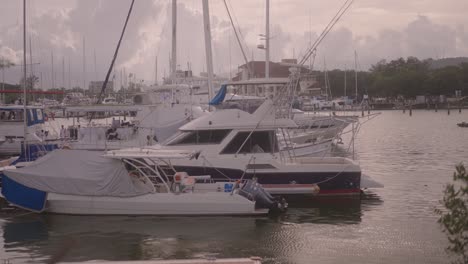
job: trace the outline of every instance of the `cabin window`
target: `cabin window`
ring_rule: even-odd
[[[0,111],[0,120],[3,121],[10,120],[8,119],[9,113],[8,111]]]
[[[37,120],[39,121],[43,121],[43,114],[42,109],[37,109]]]
[[[0,120],[5,121],[22,121],[23,119],[23,110],[8,110],[10,109],[6,110],[0,111]]]
[[[217,144],[221,143],[224,138],[228,135],[231,130],[204,130],[190,131],[182,133],[179,137],[177,137],[172,141],[167,144],[169,145],[190,145],[213,144]]]
[[[236,154],[242,145],[245,141],[245,143],[238,153],[270,153],[278,151],[278,145],[276,139],[276,135],[274,131],[257,131],[250,134],[252,132],[239,132],[223,150],[220,154]]]

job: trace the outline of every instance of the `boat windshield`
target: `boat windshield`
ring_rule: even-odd
[[[194,145],[217,144],[221,143],[224,138],[232,131],[228,129],[218,129],[216,130],[202,130],[186,131],[182,132],[175,137],[169,140],[166,145]]]
[[[261,131],[247,132],[238,132],[236,135],[221,152],[220,154],[250,153],[271,153],[278,152],[278,144],[275,131]]]
[[[11,122],[18,121],[22,121],[23,119],[23,110],[17,109],[13,110],[0,110],[0,121],[13,121]]]

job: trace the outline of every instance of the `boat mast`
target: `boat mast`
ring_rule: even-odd
[[[177,2],[176,0],[172,0],[172,56],[171,67],[171,71],[170,75],[172,83],[174,84],[176,80],[177,60],[177,9]]]
[[[68,87],[69,89],[73,88],[71,86],[71,60],[69,55],[68,62]]]
[[[54,64],[53,51],[51,51],[51,76],[52,88],[55,88],[55,80],[54,76],[55,78],[54,69]]]
[[[155,74],[154,79],[155,77],[154,84],[157,85],[158,85],[158,72],[157,74],[158,68],[158,58],[156,55],[155,60]]]
[[[208,0],[203,0],[203,11],[204,23],[205,39],[206,59],[208,75],[208,90],[209,100],[214,97],[213,96],[213,66],[212,57],[211,36],[210,21]]]
[[[85,44],[85,38],[83,35],[83,90],[87,89],[86,88],[86,57],[85,53],[86,55]]]
[[[24,96],[23,103],[23,116],[24,136],[24,140],[23,144],[24,148],[24,154],[27,161],[27,156],[27,124],[27,119],[26,104],[27,106],[26,97],[26,82],[27,78],[26,59],[26,0],[23,0],[23,79],[23,98]]]
[[[98,81],[98,75],[97,68],[96,55],[96,51],[94,48],[94,67],[95,77],[95,81]]]
[[[347,83],[347,69],[345,64],[344,75],[344,97],[346,97]]]
[[[269,18],[269,0],[266,0],[266,25],[265,44],[266,42],[265,49],[265,78],[269,78],[270,72],[269,66],[270,60],[270,56],[269,49],[270,45]]]
[[[32,87],[31,88],[31,92],[34,88],[34,83],[33,79],[34,73],[33,65],[32,50],[32,45],[31,36],[29,36],[29,47],[30,55],[29,53],[30,65],[30,71],[31,83]],[[35,96],[33,92],[32,94],[33,98],[33,102],[35,100]]]
[[[66,87],[65,74],[65,58],[66,57],[62,56],[62,87],[64,88]]]
[[[354,60],[355,72],[355,92],[356,104],[358,101],[358,90],[357,73],[357,53],[355,50],[354,54],[355,54]]]

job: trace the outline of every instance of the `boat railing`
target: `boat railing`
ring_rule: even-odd
[[[154,189],[152,190],[155,192],[159,191],[159,187],[162,185],[166,190],[166,192],[171,192],[171,190],[168,184],[168,179],[166,174],[166,179],[163,178],[157,168],[156,164],[154,168],[149,164],[145,162],[138,159],[132,158],[126,158],[121,160],[132,168],[136,170],[139,174],[146,178],[149,182],[151,182]]]

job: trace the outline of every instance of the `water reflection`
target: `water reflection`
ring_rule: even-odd
[[[303,240],[300,229],[290,227],[291,225],[320,224],[342,225],[359,223],[366,211],[381,203],[381,199],[372,194],[366,194],[361,197],[321,198],[317,197],[291,201],[289,210],[286,214],[274,217],[146,217],[100,216],[36,215],[13,217],[3,223],[4,248],[11,259],[20,261],[47,259],[66,249],[67,253],[63,261],[81,261],[101,259],[108,260],[156,259],[190,258],[214,255],[224,257],[244,257],[259,255],[272,261],[282,259],[290,249],[287,241]],[[21,254],[26,250],[29,254]]]

